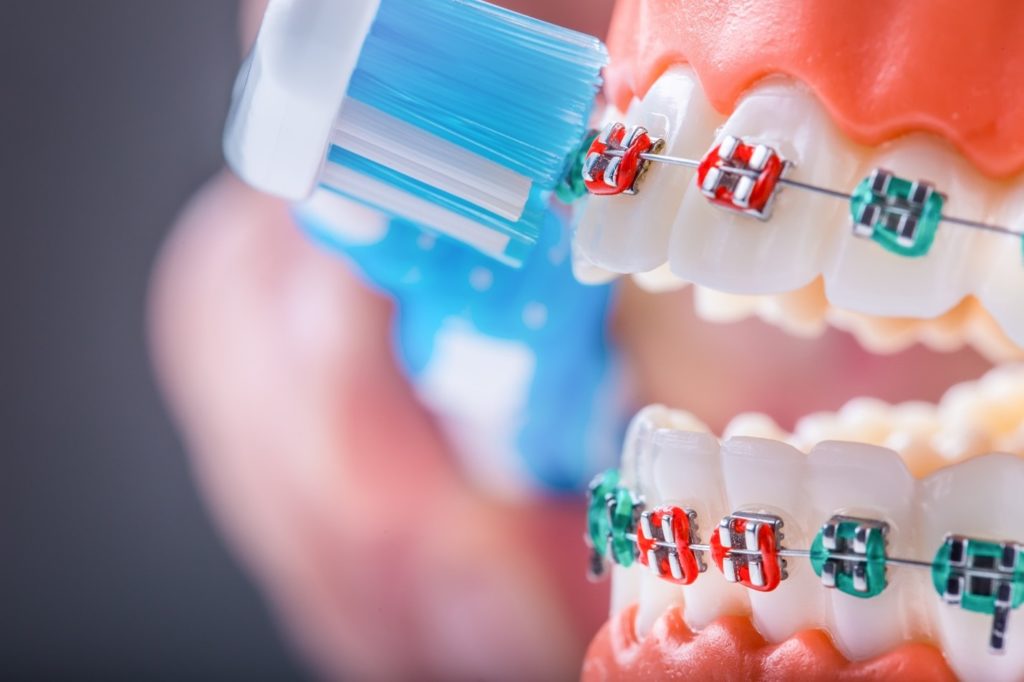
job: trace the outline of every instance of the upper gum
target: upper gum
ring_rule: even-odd
[[[623,110],[634,93],[641,96],[662,73],[674,64],[688,62],[697,72],[712,106],[727,114],[754,82],[773,74],[786,74],[808,85],[848,137],[871,147],[913,131],[930,131],[948,140],[981,172],[993,178],[1008,177],[1024,169],[1024,90],[1000,85],[1019,81],[1024,72],[1024,21],[1013,21],[1018,12],[1011,2],[991,2],[980,8],[973,3],[962,12],[943,3],[906,3],[879,9],[875,4],[825,3],[789,7],[798,0],[732,2],[726,9],[704,4],[697,0],[624,0],[618,6],[609,39],[613,65],[608,69],[608,90],[612,100]],[[884,78],[868,73],[872,67],[862,66],[872,55],[863,49],[865,25],[873,26],[876,45],[888,37],[887,26],[904,27],[897,53]],[[905,26],[930,25],[944,22],[960,30],[962,49],[951,50],[927,30],[905,32]],[[862,11],[885,14],[889,21],[883,22],[848,16]],[[842,61],[844,52],[862,60],[855,69]],[[922,68],[942,73],[942,78],[922,78]],[[941,89],[920,89],[924,81],[941,82]],[[964,92],[971,92],[970,107],[959,106]],[[844,12],[845,20],[836,21],[835,12]],[[984,45],[981,51],[963,46]],[[788,40],[773,39],[784,32]],[[831,40],[827,50],[820,41]]]

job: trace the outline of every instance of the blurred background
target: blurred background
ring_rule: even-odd
[[[311,675],[283,640],[264,601],[218,537],[195,490],[186,457],[156,389],[146,349],[146,296],[151,268],[163,240],[183,204],[222,164],[219,139],[241,50],[237,36],[238,3],[232,0],[90,0],[0,0],[0,193],[4,228],[0,234],[0,300],[3,304],[0,430],[0,679],[305,679]],[[582,17],[569,2],[552,2],[544,16],[600,32],[607,19],[608,2]]]
[[[3,302],[0,449],[0,678],[300,679],[304,670],[282,642],[262,600],[216,536],[193,487],[186,459],[154,387],[144,337],[146,287],[156,252],[182,203],[220,166],[219,137],[238,58],[236,2],[229,0],[90,0],[0,0],[0,170],[3,219],[0,276]]]

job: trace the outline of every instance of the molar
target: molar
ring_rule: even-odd
[[[612,272],[631,273],[652,270],[665,262],[670,230],[682,198],[682,188],[692,180],[693,171],[687,168],[654,163],[642,181],[638,196],[589,196],[577,225],[575,237],[584,259],[594,265]],[[644,126],[653,137],[662,138],[666,143],[661,153],[690,158],[700,157],[719,120],[704,95],[698,80],[689,67],[677,65],[665,73],[652,87],[643,100],[635,101],[622,119],[628,126]]]
[[[770,219],[765,221],[727,211],[711,204],[691,177],[673,232],[668,254],[673,272],[682,278],[733,293],[778,293],[805,286],[817,277],[830,252],[845,208],[842,202],[816,193],[783,187]],[[787,177],[829,187],[847,187],[856,179],[856,162],[847,143],[813,95],[804,87],[775,79],[758,87],[742,100],[722,128],[715,144],[719,144],[727,134],[751,143],[764,143],[776,149],[785,158],[795,163]]]

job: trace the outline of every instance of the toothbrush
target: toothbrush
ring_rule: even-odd
[[[518,267],[538,240],[549,195],[564,178],[585,134],[608,54],[598,39],[532,19],[479,0],[271,0],[253,49],[238,78],[224,138],[224,156],[236,174],[255,188],[297,202],[321,186],[434,232],[453,237],[502,262]]]

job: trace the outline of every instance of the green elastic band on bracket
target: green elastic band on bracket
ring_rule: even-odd
[[[555,189],[555,193],[558,199],[566,204],[571,204],[588,194],[583,178],[583,166],[591,145],[598,135],[600,131],[592,130],[584,137],[574,157],[571,165],[566,175]]]
[[[875,193],[871,187],[871,176],[859,182],[851,197],[851,213],[854,223],[858,222],[864,210],[877,205],[881,210],[879,218],[874,221],[871,238],[887,250],[900,256],[914,258],[926,255],[932,246],[941,220],[945,197],[937,191],[933,191],[924,204],[919,216],[915,234],[911,244],[901,243],[897,234],[886,225],[886,216],[893,208],[905,210],[909,207],[909,196],[914,182],[893,176],[884,195]]]
[[[619,486],[619,473],[615,470],[610,470],[596,477],[590,488],[590,499],[588,509],[588,534],[592,545],[599,554],[613,560],[620,565],[629,567],[635,561],[635,542],[626,536],[634,530],[634,511],[636,504],[630,491]],[[610,517],[608,511],[608,498],[614,499],[615,507]],[[606,556],[610,547],[611,557]]]
[[[618,472],[614,470],[609,470],[597,476],[591,484],[587,518],[588,534],[592,545],[599,553],[604,554],[607,538],[611,531],[611,527],[607,512],[606,497],[615,491],[618,486],[619,480]]]
[[[841,570],[837,573],[835,588],[845,594],[860,598],[870,598],[881,594],[887,586],[885,537],[880,531],[868,535],[862,562],[865,566],[867,589],[863,591],[856,589],[853,574],[848,570]],[[852,562],[831,558],[833,552],[824,547],[824,531],[820,531],[816,536],[811,546],[809,559],[816,575],[820,578],[828,561],[837,561],[842,569],[851,566]],[[838,547],[835,553],[847,555],[853,554],[853,539],[859,522],[853,520],[840,522],[837,530]]]
[[[618,488],[615,493],[616,505],[612,518],[612,533],[611,550],[614,561],[620,565],[626,567],[631,566],[635,558],[635,542],[625,536],[634,529],[634,503],[631,492],[623,488]]]
[[[965,588],[960,600],[960,606],[965,610],[993,616],[996,609],[996,598],[992,579],[968,577],[965,582]],[[967,550],[967,562],[969,566],[990,570],[997,564],[1002,551],[1002,544],[998,542],[971,540]],[[932,571],[933,584],[939,595],[944,595],[948,580],[965,569],[952,566],[950,560],[950,547],[948,543],[944,543],[935,556]],[[1013,593],[1011,608],[1015,609],[1024,604],[1024,557],[1018,557],[1016,570],[1008,576],[1013,585]]]

